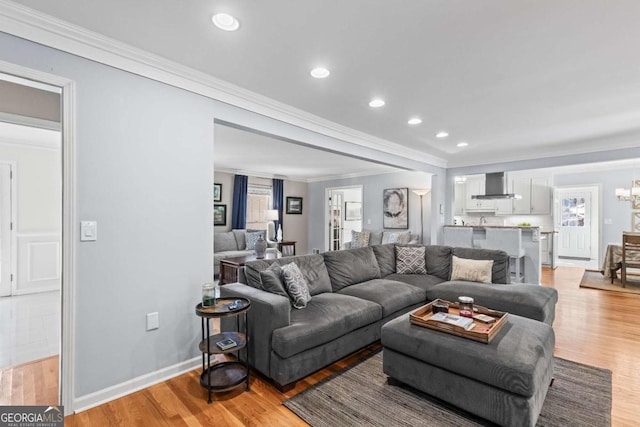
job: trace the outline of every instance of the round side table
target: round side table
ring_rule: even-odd
[[[248,330],[247,313],[250,308],[250,300],[243,298],[217,298],[214,306],[204,307],[199,303],[195,309],[196,315],[201,317],[202,340],[198,346],[202,353],[203,367],[200,377],[200,384],[208,390],[208,403],[212,402],[211,396],[212,392],[219,392],[231,390],[245,383],[247,392],[249,391],[248,338]],[[225,317],[236,317],[236,331],[222,331],[218,334],[210,335],[210,320]],[[226,361],[211,366],[211,355],[222,354],[228,354],[235,353],[236,361]],[[237,344],[229,348],[221,348],[218,344],[229,339],[233,340]],[[237,309],[229,309],[228,306],[236,301],[240,301]],[[244,349],[244,363],[240,359],[240,353]],[[240,316],[244,316],[242,330]]]

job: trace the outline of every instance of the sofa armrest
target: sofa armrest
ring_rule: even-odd
[[[291,305],[288,298],[258,289],[239,283],[233,283],[220,287],[220,296],[233,298],[242,297],[250,300],[251,306],[247,314],[250,344],[249,349],[249,363],[257,370],[270,377],[271,334],[277,329],[289,325]],[[235,319],[229,318],[222,318],[222,330],[235,330]]]
[[[277,248],[277,243],[276,241],[272,241],[268,239],[266,239],[267,244],[267,248]]]

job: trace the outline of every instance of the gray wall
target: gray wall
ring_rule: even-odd
[[[221,202],[213,202],[216,204],[223,204],[227,206],[226,225],[224,226],[214,226],[215,233],[230,231],[231,229],[233,195],[234,175],[223,172],[214,172],[214,182],[222,185]]]
[[[421,188],[431,188],[432,180],[429,174],[420,172],[398,171],[400,172],[316,182],[309,183],[309,249],[315,249],[326,250],[325,239],[325,192],[327,188],[363,185],[363,229],[382,229],[383,221],[382,199],[383,189],[409,187],[409,229],[416,234],[420,234],[420,210],[419,197],[412,193],[410,189]],[[431,238],[432,208],[431,199],[431,192],[424,197],[424,224],[425,242],[429,242]]]
[[[77,84],[77,212],[79,220],[97,220],[99,230],[97,242],[78,243],[75,327],[76,350],[73,356],[76,373],[76,398],[188,360],[199,355],[200,326],[193,309],[200,297],[200,284],[211,280],[213,249],[212,189],[214,148],[214,119],[221,119],[294,140],[339,146],[339,141],[201,96],[15,37],[0,32],[0,60],[72,79]],[[145,313],[159,311],[160,329],[145,332]]]

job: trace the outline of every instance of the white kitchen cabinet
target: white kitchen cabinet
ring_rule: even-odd
[[[544,214],[546,215],[551,214],[552,196],[550,181],[549,177],[540,177],[536,178],[531,178],[530,209],[530,214]]]
[[[466,183],[455,183],[455,189],[454,200],[455,202],[454,215],[463,215],[465,206],[466,187]]]
[[[518,177],[511,179],[510,191],[515,194],[522,197],[519,199],[513,199],[513,207],[512,214],[531,214],[530,210],[531,202],[530,204],[531,190],[531,178],[527,177]]]
[[[551,190],[549,177],[524,177],[515,175],[509,178],[510,184],[510,191],[522,197],[513,201],[513,214],[542,214],[547,215],[551,214]]]
[[[495,208],[496,215],[511,215],[513,212],[513,204],[514,200],[512,199],[496,199],[495,202],[496,210]]]
[[[485,175],[479,175],[477,176],[471,176],[467,177],[466,185],[465,204],[465,211],[470,212],[495,212],[496,207],[495,200],[471,199],[472,195],[485,195]]]

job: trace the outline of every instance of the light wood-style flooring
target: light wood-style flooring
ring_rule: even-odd
[[[613,394],[612,421],[614,426],[637,426],[637,414],[640,407],[640,295],[578,288],[584,269],[559,266],[557,270],[543,269],[542,284],[559,290],[559,297],[554,328],[556,335],[556,356],[582,363],[609,369],[613,372],[612,384]],[[373,345],[330,366],[299,382],[294,389],[284,394],[259,377],[254,376],[251,381],[251,391],[247,393],[241,390],[215,395],[213,404],[207,404],[205,390],[199,386],[199,371],[196,370],[92,409],[66,417],[66,426],[162,426],[173,425],[196,426],[305,426],[306,424],[281,404],[283,400],[296,394],[335,372],[353,363],[379,347]],[[33,393],[36,400],[41,399],[37,404],[56,403],[56,392],[47,398],[38,393],[36,384],[21,395],[27,400],[26,394]],[[3,381],[0,388],[3,394],[8,391]]]

